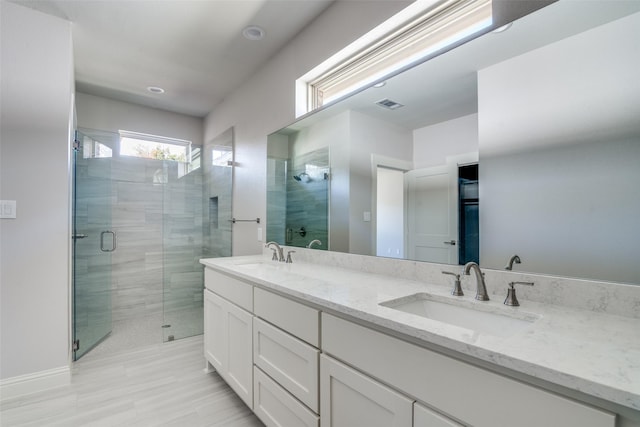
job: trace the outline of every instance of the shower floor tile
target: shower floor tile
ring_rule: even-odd
[[[155,315],[125,320],[114,321],[112,325],[112,333],[87,354],[95,356],[99,356],[112,354],[130,350],[159,344],[163,342],[163,318],[162,314]]]

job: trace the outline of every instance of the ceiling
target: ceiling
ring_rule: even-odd
[[[76,86],[76,91],[199,117],[203,117],[258,70],[290,40],[329,6],[334,0],[34,0],[13,0],[13,2],[68,20],[72,22]],[[242,30],[249,25],[256,25],[265,30],[265,37],[261,40],[249,40],[243,37]],[[146,89],[151,86],[162,87],[166,93],[154,94]]]

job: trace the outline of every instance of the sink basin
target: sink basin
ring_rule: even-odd
[[[482,302],[456,301],[450,298],[437,297],[424,293],[420,293],[380,303],[380,305],[411,314],[478,332],[500,337],[510,336],[532,325],[540,316],[535,314],[507,309],[503,311],[493,306],[482,306]]]

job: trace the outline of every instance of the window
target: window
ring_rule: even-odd
[[[131,156],[151,159],[164,160],[170,160],[187,163],[191,162],[191,142],[177,139],[120,130],[120,155],[125,156]]]
[[[214,145],[211,151],[212,155],[212,165],[214,166],[231,167],[233,164],[233,152],[232,147],[228,146],[218,145]]]
[[[405,9],[301,78],[296,83],[297,115],[299,116],[345,96],[417,63],[492,25],[492,0],[448,0],[438,3],[432,0],[419,0]]]
[[[199,167],[199,161],[192,163],[192,153],[190,141],[160,136],[152,135],[120,130],[120,155],[167,161],[173,161],[178,162],[177,173],[177,177],[180,178]],[[154,177],[154,183],[167,183],[167,177],[160,177],[160,169]]]
[[[112,149],[106,145],[90,137],[85,135],[83,138],[83,150],[82,150],[84,158],[108,158],[112,157]]]

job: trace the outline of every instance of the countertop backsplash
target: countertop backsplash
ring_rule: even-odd
[[[640,318],[640,286],[628,284],[520,272],[482,269],[485,274],[486,287],[491,299],[502,300],[506,297],[509,282],[519,281],[534,282],[534,287],[517,287],[517,295],[521,305],[525,306],[527,300],[542,303],[564,306],[625,317]],[[469,295],[475,292],[475,275],[463,276],[463,266],[459,266],[353,254],[283,246],[283,252],[296,251],[292,254],[293,262],[299,261],[342,268],[445,286],[453,286],[453,277],[441,274],[443,270],[461,274],[462,289]],[[264,255],[271,257],[270,249],[265,248]]]

